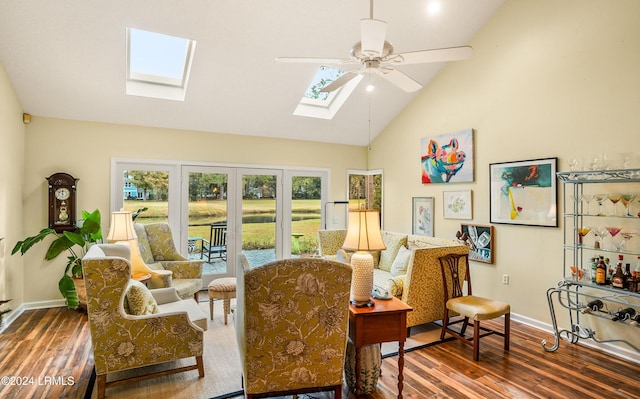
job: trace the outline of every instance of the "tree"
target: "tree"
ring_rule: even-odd
[[[130,181],[139,189],[143,190],[143,199],[168,199],[168,172],[148,171],[128,171]]]

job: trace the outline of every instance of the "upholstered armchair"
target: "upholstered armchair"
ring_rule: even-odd
[[[168,374],[198,369],[200,379],[204,376],[203,359],[203,332],[207,327],[206,313],[193,301],[180,299],[173,288],[149,290],[141,283],[131,279],[131,269],[129,261],[129,248],[123,245],[111,244],[99,244],[91,247],[83,259],[83,268],[87,294],[87,309],[97,381],[98,398],[104,398],[106,388],[111,385],[133,382]],[[107,383],[108,373],[152,365],[189,357],[195,357],[195,364],[170,370]]]
[[[352,270],[349,265],[323,259],[303,258],[280,260],[250,269],[240,254],[237,275],[237,307],[235,315],[236,330],[246,398],[290,395],[294,393],[334,390],[335,398],[341,398],[344,366],[348,329],[349,294]]]
[[[319,230],[317,234],[318,234],[318,240],[319,254],[325,258],[325,259],[336,260],[336,256],[338,252],[342,247],[344,243],[346,237],[347,229],[341,229],[339,230]]]
[[[192,296],[197,300],[196,293],[203,288],[202,271],[203,260],[190,260],[179,254],[175,246],[169,225],[165,223],[143,224],[133,223],[136,233],[141,256],[144,264],[134,263],[134,272],[140,272],[151,274],[151,278],[148,283],[149,288],[156,288],[175,287],[178,294],[182,299]]]

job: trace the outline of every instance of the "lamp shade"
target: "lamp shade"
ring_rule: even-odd
[[[372,210],[358,210],[349,212],[348,229],[346,237],[342,248],[346,250],[357,251],[373,251],[384,250],[386,247],[383,241],[380,229],[379,215],[378,211]]]
[[[117,212],[112,212],[111,217],[110,229],[106,240],[111,243],[118,241],[128,241],[138,238],[133,226],[133,222],[131,212],[127,211],[115,211]]]

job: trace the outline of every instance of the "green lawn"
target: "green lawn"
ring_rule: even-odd
[[[317,244],[317,232],[320,228],[320,200],[292,200],[292,214],[317,214],[318,218],[296,221],[292,221],[292,232],[304,234],[299,240],[301,252],[312,252],[316,250]],[[244,249],[254,249],[273,248],[275,244],[275,223],[248,223],[243,226],[243,235],[242,240]],[[227,201],[195,201],[189,203],[189,212],[190,224],[208,224],[225,218]],[[167,221],[168,210],[166,201],[137,201],[125,200],[125,210],[134,211],[143,207],[149,208],[141,214],[137,220],[143,222],[151,220],[158,221]],[[243,200],[243,209],[245,215],[273,214],[275,207],[275,199],[256,199],[254,200]],[[206,226],[190,226],[188,236],[208,238],[210,227]]]

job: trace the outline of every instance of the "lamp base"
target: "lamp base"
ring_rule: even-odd
[[[374,301],[370,299],[367,301],[358,301],[354,299],[351,299],[350,302],[351,305],[357,308],[374,307],[375,305]]]

